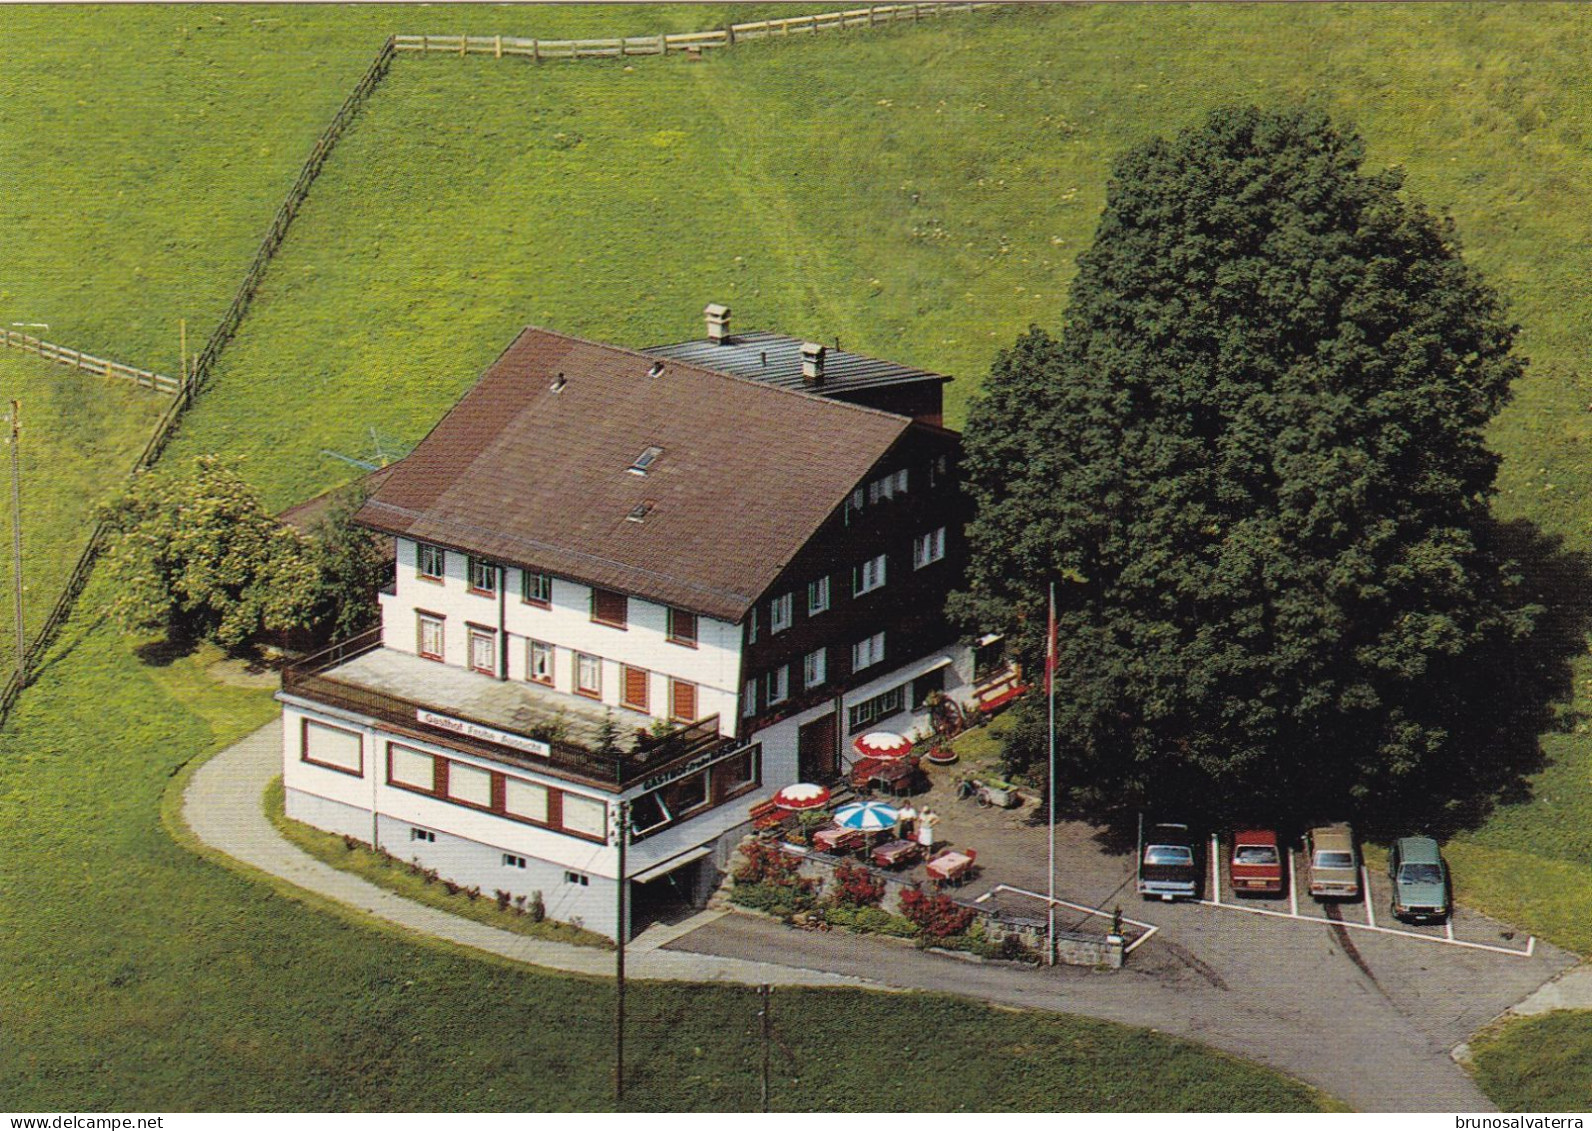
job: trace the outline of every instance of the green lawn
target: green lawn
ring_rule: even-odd
[[[1471,1042],[1476,1080],[1503,1111],[1586,1112],[1592,1091],[1592,1011],[1557,1011],[1547,1014],[1521,1019],[1493,1028]]]
[[[62,584],[86,544],[96,505],[118,492],[170,399],[165,395],[139,390],[126,382],[96,377],[9,349],[0,349],[0,413],[8,413],[11,399],[21,400],[22,437],[20,454],[22,488],[24,624],[30,640],[53,607]],[[0,674],[2,683],[15,664],[10,447],[0,444]],[[9,437],[9,425],[0,425],[0,433]]]
[[[390,33],[516,34],[552,37],[606,34],[617,26],[638,34],[715,26],[744,11],[719,5],[676,5],[642,9],[608,5],[521,6],[251,5],[7,5],[0,45],[0,233],[0,321],[47,322],[51,341],[172,375],[179,369],[178,319],[187,318],[191,343],[204,341],[230,302],[262,236],[318,136]]]
[[[1578,285],[1592,274],[1592,188],[1585,120],[1592,10],[1562,5],[1106,6],[1017,9],[904,28],[746,47],[704,59],[536,65],[487,59],[403,58],[330,162],[173,455],[215,450],[250,456],[248,475],[280,506],[347,477],[320,449],[365,454],[370,436],[414,442],[526,322],[634,345],[698,336],[703,303],[730,302],[737,326],[778,328],[954,373],[953,423],[996,350],[1032,321],[1056,325],[1077,253],[1089,243],[1113,155],[1226,101],[1314,99],[1365,129],[1372,166],[1403,164],[1415,194],[1454,216],[1470,256],[1511,299],[1533,367],[1493,434],[1505,458],[1500,506],[1584,547],[1592,505],[1592,465],[1584,457],[1592,386],[1578,368],[1592,335]],[[10,960],[0,978],[0,1092],[11,1106],[276,1107],[601,1107],[607,1074],[605,986],[517,971],[351,924],[192,857],[158,826],[161,790],[176,768],[268,718],[266,695],[213,683],[201,657],[148,667],[101,624],[95,590],[7,729],[0,769],[0,926]],[[197,340],[219,316],[311,143],[388,32],[602,34],[718,25],[723,8],[9,7],[0,55],[0,319],[49,322],[54,340],[173,373],[178,316]],[[887,1031],[956,1031],[969,1060],[952,1096],[913,1078],[884,1093],[800,1041],[839,1007],[831,994],[792,994],[779,1006],[810,1106],[1132,1107],[1153,1078],[1157,1105],[1269,1107],[1310,1101],[1291,1084],[1157,1038],[1064,1019],[1013,1017],[936,999],[852,997],[844,1006]],[[1570,947],[1592,949],[1592,747],[1583,731],[1553,737],[1536,797],[1448,847],[1462,898]],[[638,1103],[685,1108],[754,1103],[746,993],[660,988],[642,1010]]]
[[[611,983],[547,974],[433,944],[307,902],[287,885],[239,876],[177,844],[163,826],[193,760],[266,722],[275,710],[267,691],[231,686],[211,650],[162,665],[142,665],[114,632],[91,615],[106,594],[96,582],[59,649],[59,662],[24,699],[5,736],[0,789],[8,817],[0,826],[0,919],[8,959],[0,976],[0,1098],[7,1109],[166,1110],[601,1110],[610,1100]],[[786,1052],[775,1051],[773,1104],[780,1108],[1143,1108],[1315,1110],[1321,1097],[1290,1080],[1188,1043],[1105,1024],[1044,1015],[1019,1015],[942,997],[845,993],[779,993],[776,1025]],[[756,997],[749,988],[637,985],[630,1004],[631,1097],[638,1107],[677,1110],[745,1109],[757,1103]],[[834,1057],[834,1017],[859,1034],[955,1034],[960,1073],[936,1071],[938,1040],[908,1041],[901,1068],[885,1083],[867,1057]]]

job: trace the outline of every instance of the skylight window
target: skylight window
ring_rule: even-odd
[[[655,446],[649,446],[638,456],[627,470],[632,474],[645,476],[651,467],[663,454],[663,448]]]
[[[654,505],[651,501],[644,501],[633,507],[626,517],[628,521],[640,523],[645,521],[653,509]]]

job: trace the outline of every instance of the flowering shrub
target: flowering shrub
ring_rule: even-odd
[[[769,884],[780,886],[812,885],[812,881],[804,881],[797,875],[801,861],[795,857],[780,851],[774,843],[754,841],[745,845],[742,850],[742,861],[735,869],[733,875],[737,884]]]
[[[743,847],[741,861],[732,872],[736,884],[730,894],[731,901],[743,906],[766,911],[788,921],[797,912],[812,908],[817,881],[799,876],[800,860],[781,852],[774,844],[753,841]]]
[[[916,925],[924,939],[937,941],[965,932],[974,919],[974,912],[971,908],[961,907],[945,895],[926,895],[920,891],[909,890],[902,893],[900,902],[902,914]]]
[[[885,894],[885,884],[862,867],[848,862],[842,862],[835,868],[831,899],[836,906],[854,908],[877,907]]]

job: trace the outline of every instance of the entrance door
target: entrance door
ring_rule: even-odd
[[[836,750],[836,713],[833,712],[799,728],[798,741],[798,773],[800,781],[824,783],[833,780],[838,774]]]

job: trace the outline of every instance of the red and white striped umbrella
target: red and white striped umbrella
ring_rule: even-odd
[[[830,790],[825,786],[807,783],[798,783],[783,788],[774,795],[773,801],[779,808],[796,811],[819,808],[827,804],[832,796]]]
[[[902,735],[890,732],[869,732],[856,738],[853,743],[854,749],[862,757],[880,760],[902,759],[910,755],[913,748],[911,740]]]

